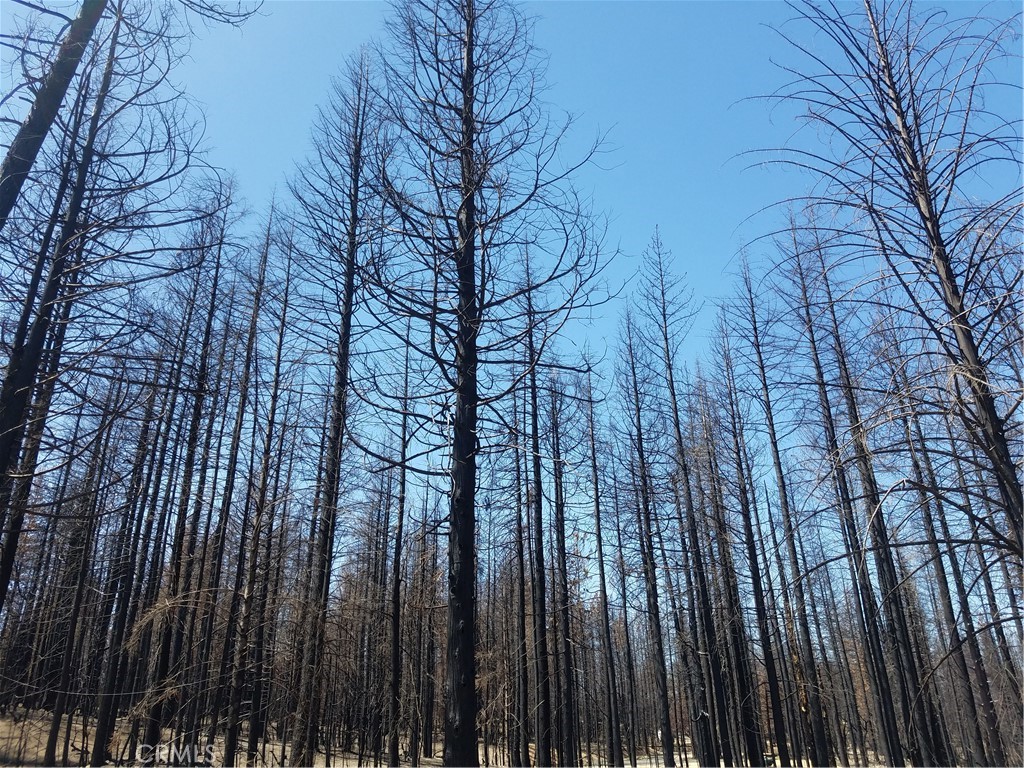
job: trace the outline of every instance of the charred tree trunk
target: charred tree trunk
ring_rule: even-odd
[[[588,372],[588,426],[590,449],[591,479],[593,498],[595,534],[597,553],[599,600],[599,608],[601,615],[601,642],[604,666],[608,730],[607,739],[608,761],[611,766],[624,766],[618,696],[618,687],[609,609],[603,543],[603,533],[600,484],[597,451],[597,435],[594,411],[594,397]]]
[[[640,547],[647,597],[647,608],[651,640],[654,656],[654,671],[656,694],[660,717],[660,732],[663,757],[666,768],[674,768],[675,764],[673,735],[668,693],[667,676],[654,553],[654,516],[641,410],[641,401],[635,349],[633,345],[632,330],[627,327],[627,361],[629,368],[630,405],[634,431],[637,471],[634,479],[638,492],[639,507],[637,511],[640,539]]]
[[[577,740],[577,714],[572,636],[566,543],[564,483],[564,473],[561,440],[561,394],[556,381],[553,385],[551,411],[551,435],[554,490],[555,544],[557,560],[556,579],[556,596],[559,625],[558,633],[561,647],[561,689],[559,766],[579,766],[580,757],[576,750]]]
[[[475,598],[476,474],[478,385],[477,376],[477,339],[480,327],[481,311],[478,298],[476,241],[477,233],[476,206],[479,180],[476,115],[475,72],[477,14],[474,0],[465,0],[463,52],[460,155],[462,198],[457,215],[458,243],[454,266],[458,276],[457,324],[454,365],[456,382],[452,440],[452,484],[449,518],[449,576],[444,765],[474,767],[479,764],[476,721],[477,711],[475,635]]]
[[[402,552],[406,499],[406,470],[409,436],[407,411],[403,410],[401,426],[399,469],[395,535],[392,567],[390,609],[391,615],[390,662],[389,734],[388,751],[388,766],[396,766],[400,765],[399,740],[401,704],[402,649],[401,634],[401,594]],[[404,397],[407,401],[410,394],[408,376],[409,356],[406,352],[406,371],[404,383]]]
[[[811,757],[814,765],[826,765],[829,761],[829,750],[822,703],[819,694],[820,684],[812,650],[806,600],[803,590],[803,582],[797,566],[794,523],[790,507],[788,487],[782,461],[777,428],[775,422],[775,410],[767,375],[762,335],[749,273],[745,269],[743,278],[750,330],[749,342],[754,353],[762,402],[764,410],[784,532],[784,538],[790,565],[795,607],[798,624],[795,634],[800,649],[799,653],[803,698],[807,703],[807,713],[812,730]]]
[[[531,490],[528,496],[532,510],[533,546],[533,612],[535,673],[536,683],[536,748],[535,763],[538,767],[552,765],[551,701],[547,625],[547,607],[544,544],[543,490],[542,484],[539,426],[539,402],[536,375],[537,357],[534,345],[534,334],[532,324],[527,337],[528,346],[530,405],[529,417],[531,466]]]

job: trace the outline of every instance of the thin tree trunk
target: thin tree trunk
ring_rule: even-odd
[[[533,520],[533,610],[535,675],[536,681],[536,763],[537,767],[553,765],[552,756],[550,672],[548,665],[546,585],[544,546],[543,491],[542,487],[539,427],[539,407],[536,374],[536,356],[534,346],[534,331],[532,323],[527,335],[528,349],[530,404],[530,449],[532,468],[532,487],[529,497]]]
[[[174,639],[183,632],[186,607],[184,595],[189,588],[194,532],[189,535],[188,508],[192,498],[192,481],[195,468],[205,401],[209,387],[208,381],[213,323],[218,304],[220,265],[219,259],[215,265],[207,314],[199,352],[199,360],[195,383],[196,388],[186,441],[177,519],[171,548],[171,568],[168,584],[168,601],[171,606],[171,615],[165,621],[160,637],[158,654],[152,679],[154,689],[161,692],[149,711],[143,744],[154,746],[161,743],[162,730],[168,707],[163,692],[168,684],[173,661],[177,656]],[[155,759],[155,751],[147,755],[148,763]]]
[[[392,568],[391,591],[390,686],[388,766],[396,766],[400,765],[399,744],[399,725],[401,706],[401,647],[401,581],[402,551],[406,498],[406,468],[409,436],[407,404],[403,402],[403,412],[401,426],[397,511]],[[407,348],[406,357],[403,399],[407,401],[409,394],[409,354]]]
[[[551,415],[551,435],[554,491],[555,545],[557,564],[555,583],[556,591],[557,613],[560,625],[558,633],[561,645],[562,666],[561,671],[561,702],[559,766],[579,766],[580,756],[576,749],[577,735],[577,712],[570,614],[565,521],[564,474],[561,441],[561,396],[557,383],[553,383]]]
[[[35,316],[23,348],[12,348],[0,393],[0,517],[6,514],[12,489],[11,473],[18,462],[26,426],[26,417],[33,384],[37,378],[43,357],[43,350],[61,289],[69,282],[69,275],[77,275],[79,266],[72,261],[74,256],[81,253],[84,245],[87,186],[95,154],[101,119],[111,85],[120,29],[120,15],[113,32],[103,72],[78,165],[57,247]],[[3,554],[0,560],[0,611],[5,603],[21,529],[9,525],[3,544]]]
[[[232,670],[223,759],[225,766],[233,766],[238,745],[241,706],[250,650],[250,637],[256,592],[262,530],[268,511],[268,500],[271,454],[279,399],[285,319],[281,320],[275,356],[273,380],[261,461],[260,482],[258,487],[249,546],[243,592],[241,599],[239,626]],[[249,328],[251,343],[255,343],[269,256],[273,211],[272,207],[260,263]],[[282,308],[282,319],[287,316],[287,293]],[[241,541],[244,548],[247,531],[243,525]]]
[[[322,679],[322,639],[326,618],[340,490],[341,465],[347,428],[352,322],[355,309],[359,219],[363,178],[363,133],[368,117],[367,84],[361,70],[356,79],[357,87],[352,97],[353,113],[346,118],[351,120],[352,145],[349,149],[348,190],[348,207],[344,223],[345,247],[342,266],[339,331],[335,353],[333,390],[330,401],[329,420],[322,488],[313,561],[313,604],[308,614],[304,641],[299,700],[293,749],[294,762],[304,765],[312,765],[317,748],[320,711],[319,687]]]
[[[797,568],[794,524],[790,508],[788,487],[782,462],[777,429],[775,422],[775,409],[768,380],[762,338],[750,275],[745,269],[743,278],[751,335],[749,341],[754,352],[762,403],[764,408],[770,448],[784,530],[784,537],[789,559],[798,627],[795,633],[800,650],[801,680],[812,732],[812,761],[814,765],[826,765],[829,761],[829,754],[822,702],[819,695],[820,684],[811,645],[810,630],[807,614],[807,602],[803,593],[803,582]]]
[[[624,766],[616,673],[607,588],[603,541],[603,532],[597,449],[597,435],[594,411],[594,396],[588,371],[588,425],[595,534],[597,554],[599,597],[599,608],[601,616],[601,640],[606,679],[605,683],[608,730],[607,739],[608,761],[611,766]]]
[[[639,383],[631,329],[627,329],[627,353],[630,376],[631,401],[637,466],[635,483],[638,488],[639,506],[637,511],[640,539],[640,546],[646,589],[648,618],[654,655],[654,670],[656,694],[660,717],[660,733],[663,757],[666,768],[674,768],[675,760],[670,707],[668,697],[667,676],[654,555],[653,508],[641,410]]]
[[[797,253],[796,264],[800,293],[800,310],[812,360],[822,422],[825,433],[827,453],[830,459],[840,507],[842,526],[850,557],[850,567],[855,573],[853,581],[862,619],[873,686],[873,701],[882,738],[881,748],[886,762],[899,767],[905,764],[881,641],[878,610],[866,570],[865,553],[858,544],[860,538],[853,513],[852,496],[842,461],[831,404],[815,336],[805,274],[801,257]]]
[[[624,639],[627,691],[628,737],[627,745],[631,768],[637,768],[637,744],[638,722],[636,694],[636,682],[634,658],[629,626],[628,594],[626,577],[625,552],[623,541],[617,478],[613,478],[614,495],[613,500],[616,540],[619,556],[619,590],[622,601],[622,628]],[[544,764],[537,762],[538,768]]]

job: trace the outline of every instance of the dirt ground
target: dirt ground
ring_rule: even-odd
[[[0,716],[0,766],[42,766],[51,718],[44,712],[27,712],[21,709]],[[57,746],[57,759],[60,764],[66,747],[68,766],[81,766],[86,760],[83,745],[92,745],[92,724],[77,717],[69,726],[66,720]],[[374,765],[372,756],[361,761],[356,754],[335,753],[329,764],[334,768],[369,768]],[[281,744],[267,743],[265,762],[261,756],[256,765],[277,767],[281,765]],[[505,752],[492,749],[490,755],[485,757],[481,749],[480,766],[498,766]],[[637,768],[658,768],[663,764],[659,754],[639,758]],[[441,745],[437,744],[434,758],[421,758],[420,765],[426,768],[441,765]],[[122,752],[125,734],[116,733],[112,745],[113,754],[118,755]],[[584,756],[583,766],[600,766],[596,750],[588,759]],[[222,744],[214,744],[213,765],[219,764]],[[697,763],[690,761],[684,763],[677,755],[677,765],[681,768],[697,768]],[[319,753],[315,768],[327,765],[326,756]],[[157,765],[168,765],[167,755],[158,755]],[[121,765],[138,764],[133,762],[125,762]]]

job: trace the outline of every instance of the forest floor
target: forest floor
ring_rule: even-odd
[[[46,745],[51,719],[49,712],[17,710],[0,715],[0,766],[43,766]],[[66,765],[77,766],[84,764],[86,745],[91,746],[93,723],[75,717],[69,728],[66,719],[58,742],[57,755],[60,765],[66,745],[67,752]],[[355,768],[374,765],[373,755],[361,756],[351,753],[334,753],[330,765],[336,768]],[[266,760],[258,759],[257,765],[280,766],[281,746],[280,742],[268,742],[266,746]],[[503,765],[504,751],[493,750],[486,757],[481,749],[480,760],[481,767]],[[663,764],[660,753],[639,756],[636,768],[660,768]],[[441,765],[442,744],[437,743],[433,758],[420,758],[420,765],[426,768]],[[123,750],[124,734],[116,733],[111,749],[116,756]],[[583,765],[598,766],[602,764],[596,750],[588,757],[584,756]],[[691,760],[683,762],[681,754],[676,756],[678,768],[696,768],[697,763]],[[213,765],[218,764],[222,745],[218,739],[213,758]],[[315,768],[327,765],[325,755],[318,754]],[[167,755],[158,755],[157,765],[168,765]],[[409,765],[408,757],[403,754],[403,764]],[[134,764],[129,761],[120,764],[125,765]]]
[[[50,722],[49,717],[38,717],[18,709],[12,714],[8,712],[0,716],[0,764],[7,766],[21,765],[32,766],[42,765]],[[69,763],[78,765],[77,755],[69,752]]]

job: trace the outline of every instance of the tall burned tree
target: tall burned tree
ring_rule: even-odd
[[[383,112],[388,128],[379,150],[381,190],[394,243],[387,243],[369,273],[382,339],[396,338],[434,366],[433,391],[419,394],[416,422],[433,431],[431,454],[441,450],[450,466],[448,573],[448,617],[444,761],[452,766],[478,764],[476,728],[475,551],[479,451],[487,447],[481,409],[505,397],[527,372],[511,375],[512,350],[533,334],[538,357],[551,334],[585,295],[584,288],[598,267],[587,222],[566,180],[568,172],[559,155],[564,126],[552,128],[537,95],[543,71],[532,41],[532,22],[505,0],[410,0],[398,6],[383,63]],[[400,389],[378,376],[376,385],[393,401]]]
[[[187,104],[167,78],[178,53],[167,22],[140,26],[138,10],[117,2],[112,20],[103,22],[73,84],[74,108],[57,120],[59,141],[46,148],[47,170],[38,172],[42,183],[26,188],[20,219],[6,230],[3,259],[14,266],[12,285],[18,285],[18,307],[0,394],[0,518],[6,521],[0,579],[0,602],[2,606],[18,554],[23,516],[16,512],[7,518],[11,499],[33,478],[36,468],[26,465],[25,437],[36,427],[45,427],[46,419],[30,415],[29,400],[37,380],[41,381],[43,353],[53,332],[63,340],[50,357],[54,369],[45,375],[46,386],[59,390],[88,345],[97,350],[124,345],[149,333],[138,297],[141,284],[196,265],[194,251],[185,245],[184,225],[216,215],[219,193],[202,190],[203,174],[198,170],[195,126]],[[62,349],[77,349],[76,356],[63,361]]]
[[[774,644],[770,628],[754,523],[756,494],[747,469],[744,454],[747,444],[743,426],[745,418],[742,413],[728,330],[724,329],[718,344],[724,381],[723,395],[726,402],[727,428],[731,442],[736,481],[736,489],[755,607],[756,621],[761,642],[775,745],[782,766],[791,766],[788,738],[783,713],[778,671],[775,660]],[[818,765],[828,762],[826,753]]]
[[[532,327],[527,335],[528,391],[528,415],[529,451],[530,460],[527,465],[529,509],[532,517],[533,617],[534,659],[536,698],[536,757],[538,766],[552,762],[552,705],[547,620],[547,597],[544,531],[544,502],[540,440],[539,390],[537,380],[538,355]],[[528,298],[528,306],[532,308],[532,302]]]
[[[318,304],[337,335],[326,340],[333,359],[333,381],[329,401],[322,487],[316,514],[315,541],[311,542],[313,562],[311,608],[306,615],[299,701],[293,754],[299,764],[312,764],[317,748],[322,703],[324,632],[332,569],[342,473],[342,459],[347,439],[353,318],[356,309],[358,260],[371,232],[367,186],[367,136],[373,111],[368,58],[363,54],[349,63],[344,79],[335,80],[328,105],[320,110],[314,132],[314,157],[302,166],[290,189],[301,207],[300,225],[310,244],[308,264],[319,280],[313,283],[313,301]]]
[[[656,694],[656,706],[663,759],[667,768],[675,767],[674,744],[668,686],[666,659],[660,607],[657,568],[655,558],[655,533],[657,525],[652,474],[649,453],[650,448],[644,414],[651,409],[647,381],[650,377],[647,361],[639,358],[643,352],[629,311],[625,315],[622,340],[624,364],[622,375],[623,398],[628,412],[630,451],[635,462],[627,465],[633,480],[636,498],[636,516],[646,599],[646,608],[653,659],[653,671]]]
[[[55,120],[87,47],[107,5],[107,0],[84,0],[77,16],[70,22],[53,64],[35,94],[32,107],[11,143],[0,168],[0,230],[4,227],[11,212],[15,207],[19,194]]]
[[[612,766],[624,765],[619,704],[619,687],[617,682],[610,614],[605,562],[602,517],[602,496],[598,458],[598,438],[595,414],[595,395],[592,383],[592,372],[588,371],[586,382],[587,416],[587,428],[590,452],[591,489],[593,496],[594,529],[597,552],[599,610],[601,615],[601,648],[604,662],[606,715],[607,719],[607,759]]]

